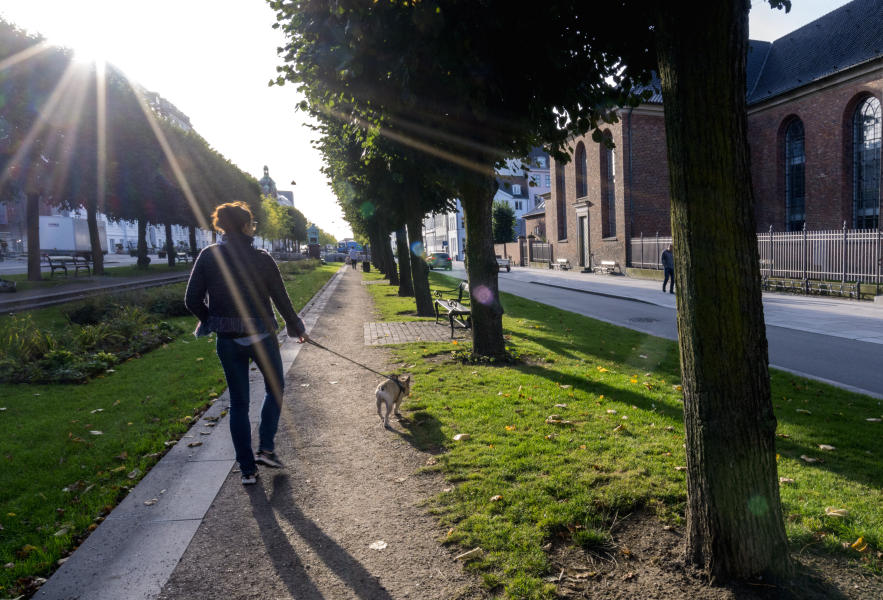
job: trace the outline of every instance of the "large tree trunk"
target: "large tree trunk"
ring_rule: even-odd
[[[399,283],[398,296],[403,297],[414,296],[414,290],[411,276],[410,253],[404,227],[396,230],[396,249],[398,258],[399,278]]]
[[[104,255],[101,245],[97,217],[97,203],[93,201],[86,201],[87,221],[90,241],[92,264],[92,271],[94,275],[104,275],[103,261]]]
[[[27,247],[28,259],[27,261],[28,281],[38,281],[42,280],[39,230],[39,205],[40,193],[26,193],[26,219]]]
[[[150,259],[147,253],[147,242],[146,238],[147,220],[143,217],[138,219],[137,226],[138,230],[137,251],[137,266],[145,270],[149,265]]]
[[[173,268],[176,263],[176,252],[173,240],[172,224],[166,222],[164,225],[166,240],[165,244],[166,248],[167,263],[169,267]]]
[[[434,316],[434,305],[431,295],[428,279],[428,266],[424,257],[422,233],[422,214],[410,215],[407,225],[408,235],[411,252],[411,269],[417,312],[418,316]]]
[[[687,558],[717,579],[745,578],[765,573],[788,574],[791,567],[780,502],[775,456],[775,418],[772,409],[746,130],[745,67],[749,0],[731,2],[667,3],[658,21],[658,57],[664,102],[670,176],[681,368],[683,379],[687,460]]]
[[[189,239],[189,243],[191,255],[195,256],[198,250],[197,248],[196,233],[196,228],[193,224],[188,227]]]
[[[492,228],[492,205],[496,184],[492,175],[485,176],[472,174],[465,176],[460,186],[466,229],[466,258],[471,304],[473,353],[480,356],[499,357],[506,355],[502,327],[503,308],[499,300],[498,277],[498,267],[495,259]]]

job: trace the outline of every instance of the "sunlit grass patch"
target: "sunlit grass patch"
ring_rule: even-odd
[[[395,358],[415,374],[412,395],[404,407],[409,418],[402,423],[417,445],[440,453],[426,468],[442,472],[450,483],[449,490],[432,500],[431,509],[449,529],[444,541],[463,549],[482,548],[468,564],[481,572],[488,586],[515,598],[552,598],[555,592],[542,578],[551,574],[545,548],[566,544],[603,554],[613,543],[608,532],[612,521],[637,510],[651,511],[670,524],[682,526],[685,497],[683,410],[677,344],[503,293],[505,342],[520,356],[519,363],[502,365],[462,364],[450,355],[470,343],[419,343],[394,347]],[[774,370],[772,374],[773,398],[779,422],[779,463],[780,475],[795,480],[781,485],[787,531],[795,551],[809,544],[832,551],[843,552],[878,569],[883,532],[879,441],[883,424],[866,420],[881,417],[881,402]],[[397,321],[399,300],[389,295],[389,286],[371,285],[380,314]],[[434,287],[454,288],[456,281],[438,274],[429,274]],[[848,508],[848,516],[824,516],[827,507]],[[847,547],[860,537],[867,546],[862,553]],[[808,463],[799,456],[820,458],[823,462]],[[456,434],[466,434],[468,438],[455,442]],[[835,447],[824,451],[819,444]]]

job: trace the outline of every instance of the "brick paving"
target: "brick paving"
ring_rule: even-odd
[[[448,321],[438,323],[422,321],[413,321],[411,322],[365,322],[364,327],[364,335],[365,345],[384,345],[419,342],[449,342],[451,333]],[[471,332],[459,327],[455,327],[453,338],[459,340],[470,337]]]

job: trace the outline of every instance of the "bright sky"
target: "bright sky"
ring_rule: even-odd
[[[275,49],[284,42],[280,33],[270,27],[276,18],[264,0],[37,0],[1,0],[0,15],[26,29],[41,33],[52,42],[68,46],[89,56],[107,59],[149,90],[156,91],[189,116],[195,129],[215,148],[244,170],[260,178],[265,164],[280,190],[293,189],[296,207],[312,221],[339,238],[351,235],[324,176],[320,173],[321,159],[309,144],[313,133],[302,125],[305,115],[293,111],[298,98],[293,86],[267,87],[267,82],[276,75],[275,68],[280,62]],[[751,38],[771,41],[846,3],[846,0],[794,0],[790,14],[770,9],[765,0],[755,0],[750,17]]]

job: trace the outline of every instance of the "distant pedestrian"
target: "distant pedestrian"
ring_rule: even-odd
[[[357,264],[359,261],[359,252],[353,246],[349,251],[348,257],[351,265],[354,270],[357,268]]]
[[[669,293],[673,294],[675,285],[674,276],[674,260],[672,251],[673,249],[673,245],[669,244],[666,250],[663,251],[661,255],[661,261],[664,271],[663,293],[666,291],[666,286],[670,279]]]
[[[243,485],[255,484],[257,474],[257,463],[276,468],[283,467],[274,453],[274,440],[281,411],[284,385],[283,367],[276,333],[278,326],[271,305],[271,300],[285,320],[288,335],[302,343],[309,340],[303,323],[294,310],[276,263],[266,251],[252,247],[254,228],[251,212],[245,203],[235,202],[219,205],[212,215],[214,227],[224,234],[220,242],[206,247],[196,259],[187,287],[185,299],[186,308],[200,320],[195,335],[202,336],[217,332],[216,350],[225,373],[230,399],[230,429]],[[258,451],[256,455],[252,452],[249,416],[249,362],[253,360],[264,377],[266,393],[261,411]]]

